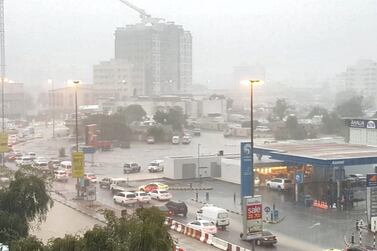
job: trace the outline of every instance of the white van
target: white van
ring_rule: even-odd
[[[164,170],[164,161],[162,160],[155,160],[149,163],[148,168],[147,168],[150,173],[157,172],[163,172]]]
[[[60,169],[65,171],[67,174],[68,175],[70,176],[72,173],[72,162],[70,161],[62,161],[60,164]]]
[[[180,137],[178,136],[173,136],[172,139],[172,144],[179,144],[180,142]]]
[[[217,226],[217,227],[221,227],[223,230],[227,226],[229,226],[230,222],[229,218],[228,213],[225,209],[221,208],[208,204],[203,207],[197,211],[196,215],[196,219],[199,220],[207,220],[211,222]]]

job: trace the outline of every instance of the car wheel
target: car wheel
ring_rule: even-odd
[[[116,199],[113,199],[114,203],[117,204],[117,203]]]
[[[278,187],[279,192],[280,191],[282,191],[282,189],[280,185]]]
[[[268,184],[266,185],[268,189],[272,189],[271,188],[270,184]]]
[[[262,245],[261,244],[261,239],[260,241],[259,239],[255,241],[255,244],[258,246]]]

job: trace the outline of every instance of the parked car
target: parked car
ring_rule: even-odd
[[[42,157],[38,157],[34,159],[33,162],[33,166],[38,167],[48,167],[48,160],[46,158]]]
[[[93,173],[85,173],[84,175],[84,179],[86,179],[90,181],[90,183],[97,183],[97,178],[95,174]]]
[[[267,188],[272,189],[277,189],[283,191],[283,190],[287,190],[292,188],[292,181],[288,179],[279,178],[275,178],[275,179],[270,180],[266,182],[266,184]]]
[[[182,144],[190,144],[191,142],[191,136],[190,135],[186,135],[182,137]]]
[[[110,189],[110,185],[112,181],[112,179],[107,177],[103,178],[99,181],[99,184],[100,188],[109,189]]]
[[[68,177],[67,173],[63,170],[55,170],[54,173],[54,177],[56,181],[62,182],[66,182],[68,181]]]
[[[147,143],[150,144],[154,144],[155,142],[155,138],[152,136],[148,136],[146,140]]]
[[[120,192],[113,196],[113,199],[114,203],[123,205],[127,205],[132,204],[137,202],[137,199],[135,194],[131,192]]]
[[[33,161],[36,157],[36,153],[34,152],[28,152],[27,155],[31,157],[31,158]]]
[[[15,161],[17,158],[17,154],[16,156],[15,152],[12,152],[8,153],[5,157],[7,162],[8,160],[10,162],[11,161]]]
[[[71,161],[61,161],[60,163],[60,167],[61,169],[66,171],[67,175],[69,175],[69,177],[72,173],[72,165]]]
[[[349,174],[346,178],[347,180],[356,181],[366,181],[366,176],[362,174]]]
[[[178,215],[180,214],[185,217],[187,216],[188,208],[187,210],[187,205],[183,202],[170,201],[165,204],[165,205],[169,210],[171,213],[171,215]]]
[[[60,162],[62,162],[58,159],[50,159],[48,162],[49,169],[50,168],[55,170],[58,169],[60,166]]]
[[[113,178],[111,179],[110,190],[111,190],[113,194],[115,194],[119,192],[124,192],[126,187],[130,186],[129,185],[127,179],[121,178]]]
[[[138,191],[143,191],[148,192],[148,193],[158,189],[163,190],[168,190],[169,188],[169,186],[165,184],[158,182],[152,182],[154,183],[149,183],[145,185],[139,187]]]
[[[196,136],[200,136],[201,134],[201,129],[199,128],[194,128],[193,131],[193,135]]]
[[[164,161],[162,160],[155,160],[149,163],[148,168],[147,168],[150,173],[155,172],[163,172],[164,170]]]
[[[207,220],[214,223],[217,227],[222,227],[220,228],[224,229],[230,224],[230,221],[228,213],[225,209],[211,205],[212,204],[207,204],[198,210],[196,214],[196,219],[199,220]]]
[[[32,166],[33,162],[32,163],[32,158],[29,156],[23,156],[16,159],[16,165],[21,167]]]
[[[125,174],[128,173],[135,173],[140,172],[141,168],[142,167],[138,164],[133,162],[134,163],[125,163],[123,167],[123,171]]]
[[[149,193],[152,199],[155,199],[161,201],[165,200],[169,200],[173,197],[172,196],[169,192],[165,190],[164,190],[159,189],[155,190]]]
[[[254,186],[257,187],[260,185],[260,180],[258,176],[255,176],[254,181]]]
[[[138,201],[138,202],[145,203],[149,203],[151,201],[151,197],[148,193],[141,191],[138,191],[134,192]]]
[[[187,225],[187,227],[189,227],[193,229],[199,230],[202,232],[210,234],[216,234],[217,232],[217,228],[212,222],[205,220],[194,220],[196,221],[189,222]]]
[[[178,136],[173,136],[172,139],[172,144],[180,144],[180,137]]]

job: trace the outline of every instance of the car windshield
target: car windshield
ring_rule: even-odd
[[[223,213],[219,213],[218,216],[218,218],[223,219],[228,218],[228,213],[224,212]]]
[[[169,193],[167,191],[163,190],[160,191],[161,194],[164,194]]]
[[[151,161],[150,166],[158,166],[158,163],[152,162]]]
[[[202,222],[202,225],[206,227],[209,226],[213,226],[214,224],[210,222]]]
[[[139,193],[139,196],[147,196],[147,194],[145,193]]]
[[[135,198],[137,196],[134,194],[127,194],[127,198]]]

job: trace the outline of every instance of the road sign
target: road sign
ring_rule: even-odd
[[[6,133],[0,133],[0,153],[8,152],[9,151],[8,142],[8,134]]]
[[[240,167],[241,175],[241,199],[245,196],[250,196],[252,193],[252,189],[254,189],[253,185],[251,183],[253,176],[252,158],[253,154],[252,144],[249,142],[241,142],[241,169]]]
[[[268,213],[271,211],[270,207],[266,206],[264,209],[265,212]]]
[[[304,177],[303,172],[299,171],[297,171],[295,175],[295,180],[297,184],[302,184],[304,180]]]
[[[243,213],[244,211],[243,220],[244,222],[243,235],[246,239],[248,235],[259,235],[263,231],[262,206],[262,199],[261,195],[257,195],[253,197],[247,196],[243,198]]]
[[[96,152],[96,148],[91,146],[83,146],[81,147],[81,151],[82,151],[86,154],[94,154]]]
[[[84,153],[82,152],[73,152],[72,155],[72,177],[76,178],[80,178],[84,176]]]

